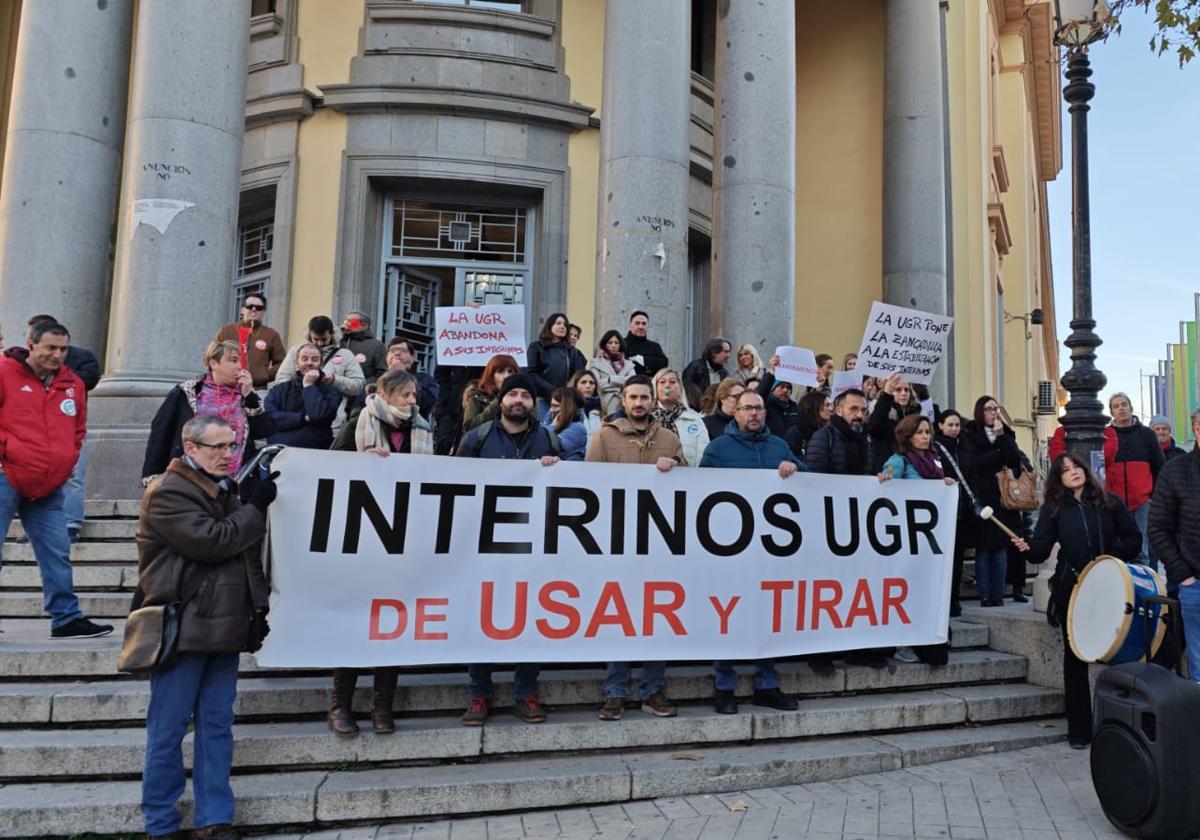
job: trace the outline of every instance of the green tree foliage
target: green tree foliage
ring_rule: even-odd
[[[1140,8],[1153,16],[1158,30],[1151,38],[1149,43],[1150,49],[1160,55],[1170,50],[1176,53],[1181,67],[1200,53],[1200,0],[1114,0],[1110,5],[1113,17],[1112,30],[1120,33],[1122,14],[1132,8]]]

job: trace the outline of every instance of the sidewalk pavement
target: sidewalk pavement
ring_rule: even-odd
[[[1071,750],[1064,742],[1022,750],[956,760],[835,781],[731,793],[416,823],[412,822],[274,836],[270,840],[506,840],[558,838],[577,840],[826,840],[1087,840],[1124,837],[1103,815],[1091,782],[1088,752]]]

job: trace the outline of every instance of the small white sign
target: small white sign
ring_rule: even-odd
[[[519,366],[526,366],[525,327],[525,308],[519,305],[489,305],[474,307],[436,307],[435,314],[437,361],[439,365],[460,366],[485,366],[494,355],[504,354],[513,356]]]
[[[860,370],[856,369],[849,371],[835,371],[832,382],[831,391],[832,396],[835,397],[846,390],[855,389],[861,390],[863,381],[863,376]]]
[[[872,306],[862,341],[857,368],[867,375],[885,377],[894,372],[898,373],[906,382],[929,385],[945,354],[954,317],[934,314],[875,301]]]
[[[779,357],[779,361],[774,372],[776,380],[809,387],[817,387],[819,383],[818,374],[818,369],[813,351],[807,348],[791,346],[781,346],[776,348],[775,355]]]

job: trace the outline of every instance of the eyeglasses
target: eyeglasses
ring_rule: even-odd
[[[996,413],[999,411],[999,407],[995,406],[985,406],[983,410],[986,413]]]
[[[741,406],[736,408],[737,411],[748,413],[761,413],[765,411],[765,408],[760,406]]]
[[[233,442],[217,444],[211,444],[198,441],[191,441],[197,446],[223,453],[235,453],[241,451],[242,446]]]
[[[258,304],[244,303],[243,308],[253,311],[264,311],[266,306],[262,304]]]

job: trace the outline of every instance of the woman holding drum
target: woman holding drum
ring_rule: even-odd
[[[1141,546],[1141,534],[1131,514],[1119,498],[1107,492],[1087,467],[1065,453],[1055,460],[1045,483],[1044,500],[1033,536],[1028,543],[1020,539],[1012,540],[1018,548],[1028,552],[1027,562],[1040,563],[1048,558],[1054,545],[1059,544],[1057,567],[1051,582],[1051,602],[1047,610],[1048,621],[1054,626],[1062,626],[1064,645],[1063,672],[1069,742],[1073,749],[1085,749],[1091,741],[1092,713],[1087,663],[1077,656],[1068,637],[1067,615],[1070,598],[1081,573],[1097,556],[1108,555],[1128,561],[1136,558]]]

